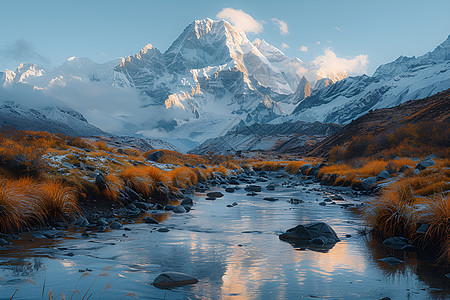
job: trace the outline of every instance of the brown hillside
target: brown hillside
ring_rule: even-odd
[[[363,137],[368,135],[375,136],[383,134],[387,134],[404,125],[409,124],[414,124],[422,122],[441,122],[450,123],[450,89],[449,89],[432,96],[418,100],[412,100],[391,108],[379,109],[368,113],[360,117],[344,127],[338,132],[330,136],[317,146],[309,155],[322,157],[328,155],[331,149],[335,146],[340,146],[350,142],[353,138]]]

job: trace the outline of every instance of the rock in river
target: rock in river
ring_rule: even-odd
[[[262,190],[261,186],[255,185],[250,185],[244,188],[244,190],[248,192],[261,192]]]
[[[219,198],[225,196],[220,192],[210,192],[206,194],[208,195],[207,196],[210,198]]]
[[[282,241],[292,242],[296,244],[315,245],[333,245],[340,241],[335,232],[328,224],[321,222],[319,223],[312,223],[304,225],[299,225],[293,228],[287,230],[286,233],[281,234],[279,237]]]
[[[159,224],[159,222],[148,216],[142,219],[143,224],[144,223],[151,224]]]
[[[192,284],[198,283],[198,279],[190,275],[182,273],[174,272],[166,272],[161,274],[156,277],[153,283],[154,286],[158,288],[168,288],[187,285]]]
[[[409,239],[402,237],[392,237],[394,238],[389,238],[383,241],[383,244],[387,246],[388,247],[395,249],[401,249],[406,246],[409,245],[410,245],[410,243]]]
[[[177,205],[174,209],[173,212],[176,213],[186,213],[186,211],[185,207],[181,205]]]

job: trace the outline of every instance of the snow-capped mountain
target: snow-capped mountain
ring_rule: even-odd
[[[337,74],[320,74],[299,59],[289,57],[275,47],[258,38],[251,42],[244,33],[223,20],[204,19],[190,23],[164,54],[149,43],[137,54],[103,64],[97,64],[86,58],[69,58],[63,65],[52,70],[45,70],[33,64],[22,64],[14,71],[6,70],[1,76],[2,80],[0,84],[5,87],[26,84],[63,100],[68,106],[72,105],[96,125],[105,130],[123,134],[140,134],[152,137],[156,129],[161,136],[169,132],[171,137],[181,137],[199,141],[224,133],[237,125],[246,125],[255,122],[268,122],[293,110],[295,104],[309,94],[310,86],[304,75],[314,82],[315,78],[332,77]],[[104,90],[106,85],[116,88],[137,90],[141,102],[128,105],[126,112],[122,112],[119,108],[110,114],[108,123],[115,122],[122,124],[119,128],[101,127],[106,115],[102,114],[102,119],[92,120],[93,112],[103,110],[93,107],[95,100],[89,102],[89,109],[77,104],[84,95],[77,95],[77,99],[64,94],[64,87],[66,91],[81,90],[98,90],[98,84]],[[297,98],[294,103],[290,96],[294,91]],[[127,97],[123,102],[131,102]]]
[[[450,88],[450,36],[432,52],[419,57],[406,57],[402,56],[390,63],[380,66],[371,77],[365,75],[354,77],[348,77],[328,87],[324,81],[318,81],[315,86],[322,85],[321,89],[315,89],[310,96],[301,101],[290,116],[277,119],[273,123],[280,123],[284,121],[301,120],[345,124],[373,109],[392,107],[413,99],[421,99]]]

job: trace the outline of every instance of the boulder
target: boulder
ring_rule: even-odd
[[[181,286],[198,283],[198,279],[190,275],[182,273],[176,272],[166,272],[161,274],[156,277],[153,283],[154,286],[158,288],[168,288]]]
[[[376,184],[377,178],[375,177],[371,177],[364,179],[362,182],[362,189],[367,190],[369,190],[372,186]]]
[[[105,188],[106,185],[105,176],[103,173],[98,173],[95,177],[95,185],[101,189],[101,190]]]
[[[127,186],[126,187],[125,185],[124,190],[131,200],[131,201],[135,202],[133,201],[140,201],[141,199],[141,198],[137,192],[136,192],[132,189]]]
[[[262,190],[261,186],[255,185],[250,185],[244,188],[244,190],[248,192],[261,192]]]
[[[275,189],[275,185],[274,184],[271,184],[267,185],[266,189],[269,191],[274,191]]]
[[[384,262],[390,265],[396,265],[403,262],[403,261],[396,258],[392,256],[388,256],[388,257],[380,259],[379,260]]]
[[[426,157],[417,164],[415,168],[416,169],[420,170],[420,171],[430,166],[431,166],[435,165],[435,161],[433,159],[437,158],[438,157],[434,154],[431,155]]]
[[[402,173],[408,170],[409,169],[411,169],[411,167],[407,165],[403,165],[399,170],[400,173]]]
[[[202,164],[198,164],[200,165],[197,165],[197,167],[202,169],[206,169],[208,168],[204,165]]]
[[[418,228],[416,232],[418,233],[425,234],[427,231],[429,227],[429,224],[428,224],[425,223],[421,224],[419,228]]]
[[[153,161],[157,162],[163,155],[164,157],[164,155],[163,151],[157,151],[150,153],[147,158],[147,161]]]
[[[169,211],[174,210],[175,206],[173,205],[167,205],[163,208],[167,211]]]
[[[181,201],[180,205],[187,206],[185,205],[192,206],[193,206],[194,203],[192,198],[188,197],[187,197]]]
[[[234,185],[239,185],[240,184],[238,180],[236,179],[230,179],[229,182],[229,184]]]
[[[89,225],[89,221],[84,217],[81,217],[75,221],[74,225],[77,226],[84,227]]]
[[[406,238],[402,237],[392,237],[394,238],[389,238],[383,241],[383,244],[388,247],[395,249],[401,249],[406,246],[409,245],[410,245],[410,241]]]
[[[266,197],[264,198],[263,199],[263,200],[272,202],[280,200],[278,198],[270,197]]]
[[[327,245],[333,245],[340,241],[335,232],[328,224],[321,222],[317,223],[312,223],[304,225],[299,225],[293,228],[289,229],[284,233],[279,236],[281,240],[298,244],[300,244],[309,245],[307,244],[324,246]]]
[[[143,223],[150,224],[159,224],[159,222],[148,216],[148,217],[143,218],[142,221]]]
[[[390,178],[390,175],[388,171],[386,170],[382,170],[378,175],[376,179],[379,180],[384,180]]]
[[[151,204],[144,202],[136,202],[134,203],[135,207],[136,207],[143,210],[149,210],[151,208]]]
[[[225,195],[220,192],[209,192],[208,194],[207,192],[207,197],[214,198],[219,198],[224,196]]]
[[[304,174],[302,175],[306,175],[308,173],[308,169],[309,170],[313,167],[309,164],[306,164],[302,165],[299,169],[299,173]]]
[[[235,191],[235,189],[233,188],[226,188],[225,191],[226,192],[230,193],[234,193]]]
[[[111,223],[110,226],[111,229],[121,229],[123,227],[122,224],[118,223],[120,222],[115,221]]]
[[[184,206],[180,205],[178,205],[174,208],[173,212],[176,213],[186,213],[186,208],[185,210]]]

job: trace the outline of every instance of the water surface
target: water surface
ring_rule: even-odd
[[[151,215],[163,222],[157,226],[138,222],[124,225],[132,231],[117,230],[101,233],[88,231],[89,237],[82,236],[86,229],[73,229],[64,232],[68,237],[51,239],[37,238],[30,233],[21,235],[21,239],[13,241],[12,245],[0,249],[0,299],[9,299],[17,288],[15,299],[40,299],[44,280],[46,295],[51,288],[54,297],[63,294],[69,299],[73,289],[79,290],[72,299],[80,299],[89,290],[85,299],[92,294],[91,299],[98,299],[105,286],[110,285],[101,295],[102,299],[126,299],[136,297],[143,299],[326,299],[379,299],[383,297],[394,299],[446,299],[450,294],[450,280],[443,276],[450,271],[434,265],[432,258],[418,258],[416,254],[391,250],[357,232],[363,227],[358,212],[344,208],[339,204],[359,204],[361,199],[345,190],[338,190],[344,197],[346,201],[336,201],[336,205],[322,206],[318,205],[331,191],[322,189],[318,184],[306,186],[289,184],[281,185],[286,179],[270,178],[269,182],[257,184],[264,186],[271,182],[277,183],[276,191],[264,191],[255,197],[247,196],[243,188],[233,193],[226,193],[220,188],[215,189],[224,193],[225,197],[212,201],[205,200],[205,194],[197,193],[194,198],[195,204],[190,213],[182,214]],[[342,241],[327,252],[319,252],[295,247],[278,239],[279,234],[296,225],[317,221],[325,222],[332,226]],[[190,274],[200,279],[198,284],[166,290],[155,288],[151,284],[156,276],[164,271],[174,271]],[[395,267],[378,260],[391,254],[404,261]],[[275,203],[261,200],[267,196],[280,198]],[[302,199],[305,203],[293,204],[288,202],[290,198]],[[158,228],[168,228],[170,232],[158,232]],[[237,201],[237,206],[225,207]]]

